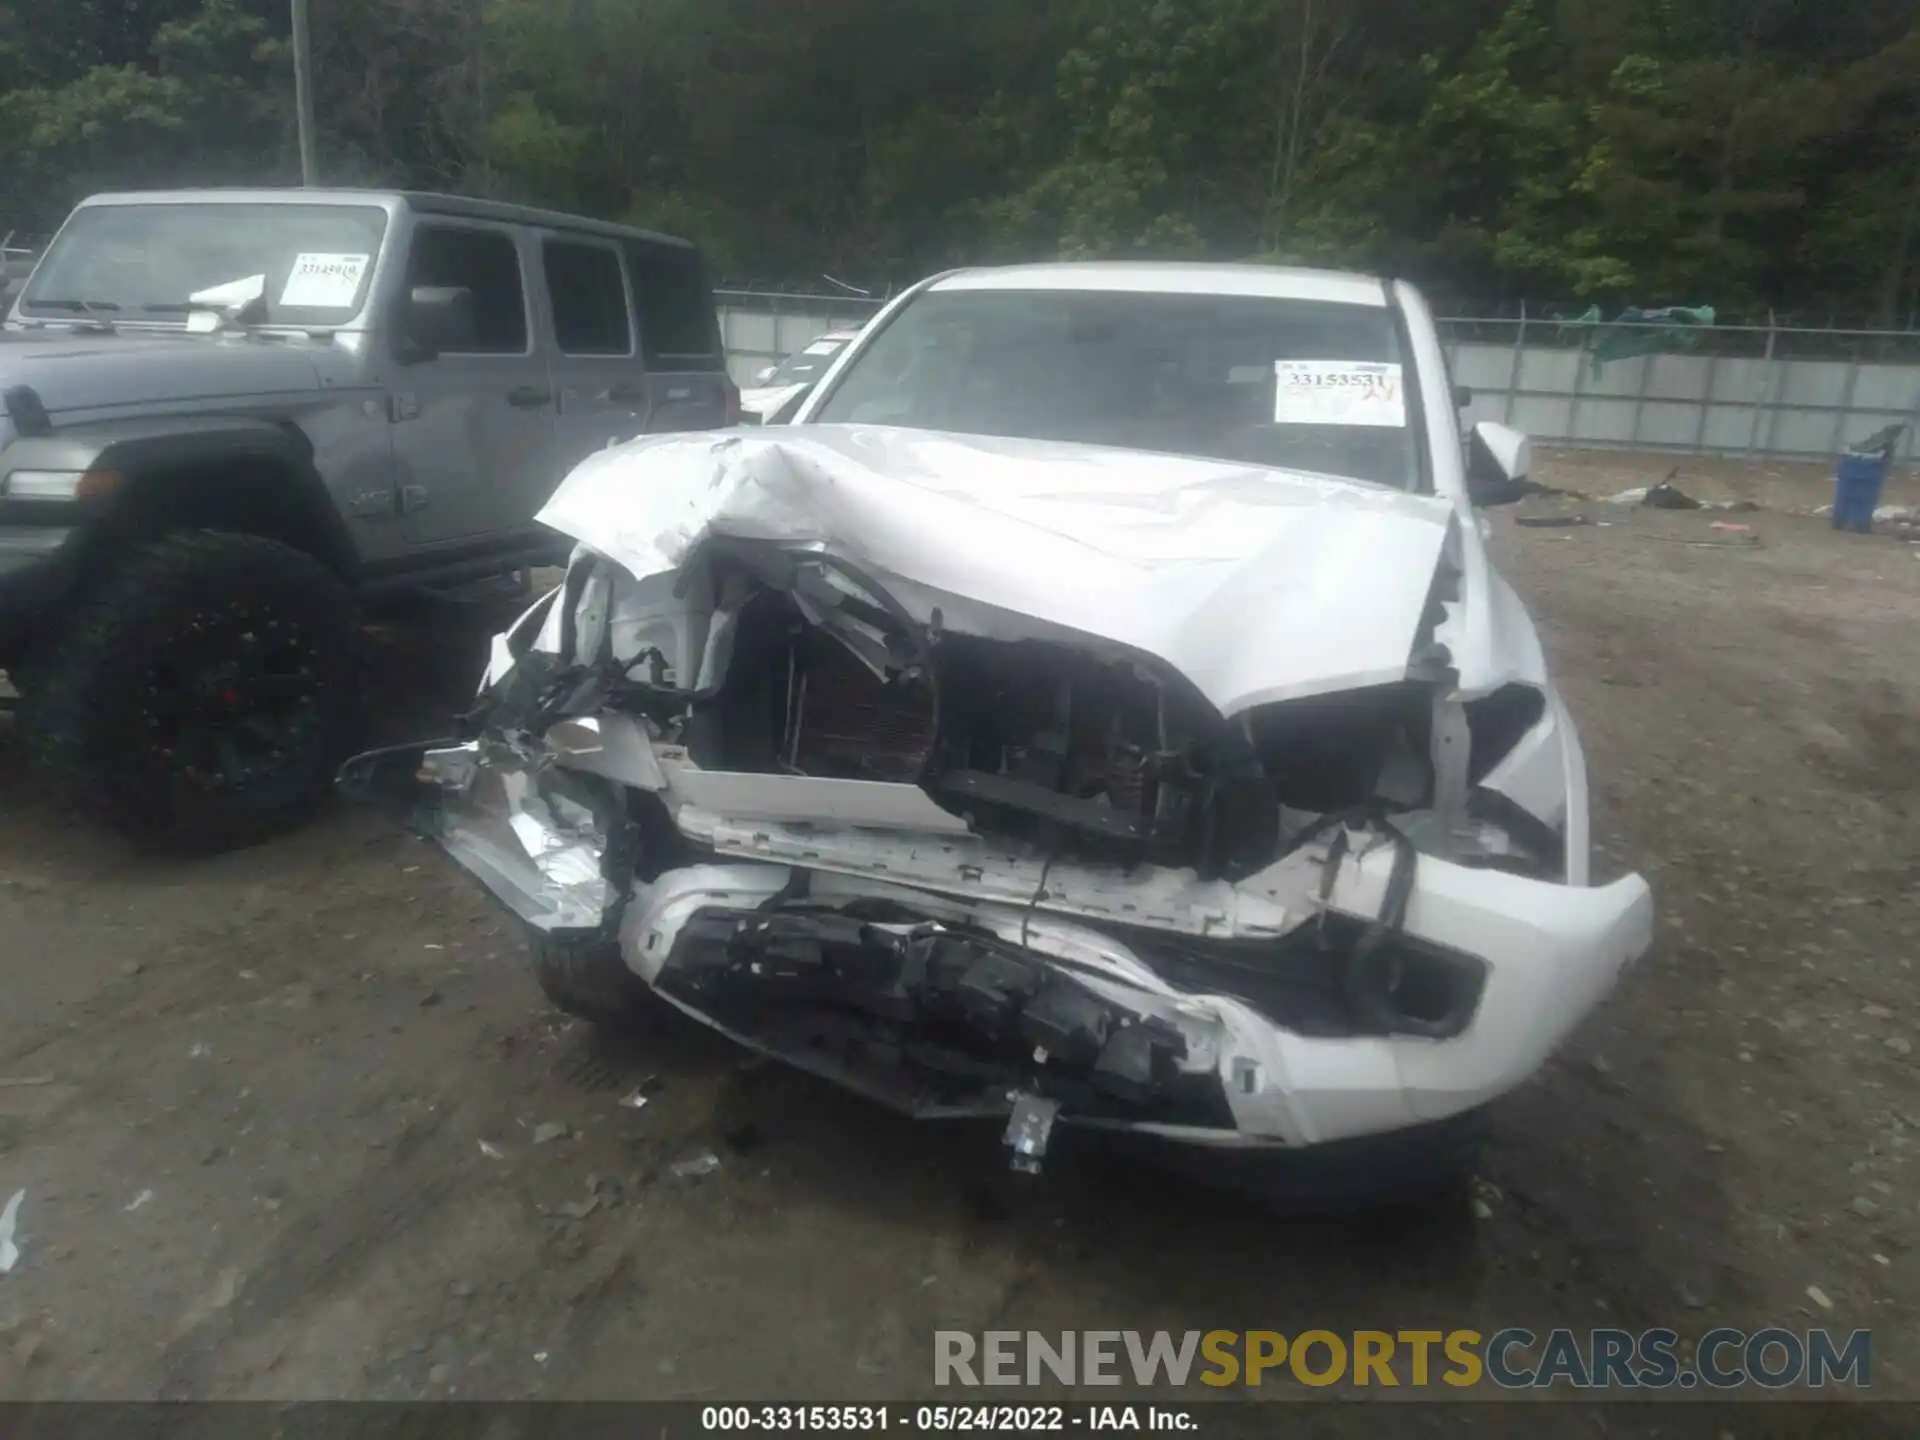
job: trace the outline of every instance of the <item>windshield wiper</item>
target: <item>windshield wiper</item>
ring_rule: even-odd
[[[139,308],[143,313],[175,313],[182,314],[191,312],[198,307],[186,302],[158,302],[142,304]]]
[[[77,313],[90,314],[97,312],[119,312],[122,308],[119,304],[109,301],[72,298],[48,298],[33,297],[24,301],[27,306],[69,310]]]

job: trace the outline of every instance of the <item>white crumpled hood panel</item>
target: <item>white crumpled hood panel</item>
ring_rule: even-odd
[[[822,545],[883,581],[908,582],[892,593],[924,622],[938,605],[945,627],[1008,639],[1037,633],[1023,619],[1099,637],[1165,660],[1228,716],[1263,703],[1402,679],[1455,511],[1448,501],[1302,474],[1214,461],[1062,443],[959,436],[882,427],[809,425],[787,429],[650,437],[600,452],[576,467],[538,518],[642,578],[676,569],[703,540],[719,535]]]

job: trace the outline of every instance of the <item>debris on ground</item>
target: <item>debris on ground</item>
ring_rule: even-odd
[[[485,1140],[478,1141],[480,1152],[488,1158],[496,1160],[504,1159],[504,1152],[498,1147]]]
[[[621,1107],[636,1110],[644,1108],[648,1101],[644,1085],[623,1098],[618,1103]]]
[[[196,1059],[210,1057],[212,1053],[211,1048],[205,1041],[193,1043],[188,1052],[188,1057]]]
[[[1477,1178],[1473,1180],[1470,1206],[1474,1219],[1487,1221],[1493,1217],[1496,1207],[1504,1198],[1503,1193],[1498,1186],[1482,1178]]]
[[[1920,537],[1920,509],[1911,506],[1887,505],[1876,508],[1872,513],[1871,528],[1875,533],[1895,535],[1904,538]]]
[[[671,1174],[678,1178],[697,1178],[717,1172],[721,1167],[720,1157],[711,1150],[695,1156],[673,1163],[669,1168]]]
[[[536,1127],[533,1133],[533,1142],[536,1146],[545,1144],[551,1141],[565,1138],[571,1133],[567,1123],[562,1121],[544,1122]]]
[[[38,1076],[7,1078],[0,1078],[0,1089],[33,1087],[44,1086],[54,1083],[54,1076]]]
[[[1516,517],[1515,522],[1519,526],[1535,528],[1587,526],[1595,523],[1583,513],[1563,516],[1526,516]]]
[[[1670,476],[1668,481],[1649,488],[1640,503],[1650,508],[1673,510],[1698,510],[1703,508],[1702,503],[1673,486]]]
[[[1761,543],[1757,535],[1749,534],[1723,539],[1703,539],[1680,535],[1646,535],[1641,538],[1662,543],[1675,543],[1697,548],[1746,549],[1758,549]]]
[[[1818,1285],[1808,1285],[1805,1291],[1807,1297],[1823,1310],[1832,1310],[1833,1302]]]
[[[1644,503],[1649,492],[1649,487],[1635,487],[1603,498],[1603,503],[1626,506],[1635,506]]]
[[[1710,522],[1710,528],[1717,531],[1743,533],[1752,533],[1752,526],[1745,524],[1737,524],[1721,521]]]
[[[154,1198],[154,1192],[150,1189],[143,1189],[131,1202],[124,1207],[124,1212],[130,1213],[139,1209]]]
[[[20,1252],[14,1240],[17,1217],[26,1192],[22,1189],[15,1192],[0,1213],[0,1274],[11,1272],[18,1260]]]

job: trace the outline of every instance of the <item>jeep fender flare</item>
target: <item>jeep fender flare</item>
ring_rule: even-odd
[[[317,558],[350,584],[357,580],[357,552],[350,532],[319,475],[308,439],[294,424],[247,417],[187,416],[86,423],[18,439],[7,448],[0,468],[111,472],[121,479],[71,517],[87,531],[88,546],[146,538],[177,528],[232,530],[278,540]]]

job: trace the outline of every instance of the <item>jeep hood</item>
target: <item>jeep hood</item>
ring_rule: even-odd
[[[925,626],[997,640],[1096,640],[1167,663],[1227,717],[1271,702],[1404,680],[1444,611],[1486,604],[1473,580],[1483,568],[1457,565],[1463,530],[1449,501],[1338,479],[1208,460],[1075,444],[951,435],[882,427],[811,425],[770,433],[645,438],[592,456],[565,481],[538,518],[644,580],[676,570],[701,546],[730,539],[818,549],[860,567]],[[1463,691],[1535,668],[1523,654],[1491,676],[1459,675]]]
[[[188,336],[177,332],[129,329],[113,333],[48,328],[0,330],[0,389],[30,385],[51,414],[132,405],[304,392],[320,388],[320,357],[330,352],[330,345],[279,336]]]

